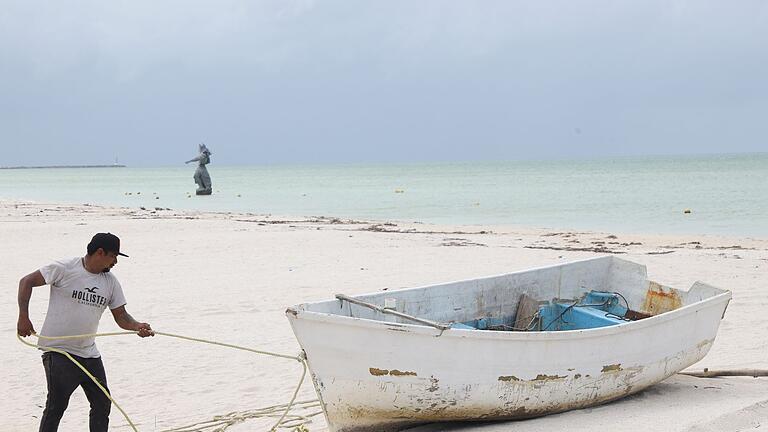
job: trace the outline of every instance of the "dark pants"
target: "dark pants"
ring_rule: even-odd
[[[106,432],[108,428],[111,401],[86,374],[64,355],[54,352],[47,352],[42,355],[47,382],[48,391],[45,409],[42,416],[39,432],[55,432],[66,409],[71,395],[78,386],[82,387],[90,404],[89,427],[90,432]],[[94,376],[108,392],[106,377],[101,358],[85,358],[72,355],[72,357]]]

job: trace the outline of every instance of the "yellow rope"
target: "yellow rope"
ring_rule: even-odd
[[[126,413],[112,397],[110,394],[95,377],[78,362],[67,352],[56,348],[46,347],[41,347],[40,345],[31,343],[23,340],[20,335],[17,334],[17,338],[26,345],[48,351],[56,352],[64,355],[86,374],[110,400],[115,405],[125,418],[131,427],[136,432],[138,432],[135,426]],[[55,338],[46,337],[35,334],[38,338],[55,339]],[[67,337],[62,337],[62,339],[69,338]],[[117,334],[123,334],[122,332]]]
[[[295,402],[296,398],[306,376],[307,365],[303,354],[295,356],[254,349],[247,347],[169,333],[155,331],[154,334],[202,343],[215,345],[252,352],[258,354],[295,360],[301,363],[303,368],[301,377],[289,403],[240,413],[235,412],[222,416],[216,416],[213,420],[197,423],[189,426],[168,430],[168,432],[188,432],[201,431],[213,427],[222,426],[215,431],[223,431],[231,425],[256,417],[274,417],[270,415],[282,410],[282,414],[269,431],[274,431],[279,427],[291,427],[297,430],[306,430],[305,423],[310,422],[309,418],[322,413],[322,411],[314,412],[306,416],[292,415],[290,419],[285,420],[293,406],[298,406],[303,409],[321,407],[317,400]],[[57,352],[64,355],[88,376],[120,411],[134,432],[139,432],[127,414],[93,375],[89,372],[68,353],[60,349],[42,346],[25,341],[17,334],[19,341],[28,346],[47,351]],[[40,339],[55,340],[88,338],[134,334],[139,333],[135,331],[126,331],[122,332],[99,333],[51,337],[32,333]]]

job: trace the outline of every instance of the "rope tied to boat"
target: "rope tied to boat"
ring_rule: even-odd
[[[292,408],[304,410],[322,407],[317,399],[295,402],[306,375],[307,371],[306,355],[302,352],[298,355],[291,355],[255,349],[243,346],[159,331],[154,331],[155,335],[163,336],[246,351],[262,355],[295,360],[302,364],[302,374],[289,402],[284,404],[246,411],[234,412],[215,417],[211,420],[200,422],[191,425],[166,430],[165,432],[222,432],[232,425],[243,422],[249,419],[275,417],[280,417],[269,430],[274,431],[279,428],[290,429],[297,432],[308,432],[307,424],[311,422],[311,417],[322,414],[322,410],[303,415],[297,414],[289,414]],[[67,352],[58,348],[41,346],[24,340],[21,336],[17,334],[18,340],[25,345],[45,351],[55,352],[64,355],[88,376],[119,410],[134,432],[139,432],[134,423],[123,409],[97,379]],[[60,336],[45,336],[33,333],[38,339],[54,340],[77,339],[138,334],[137,330],[116,332]]]

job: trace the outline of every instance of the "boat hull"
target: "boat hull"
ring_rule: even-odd
[[[324,313],[309,312],[299,307],[288,309],[287,315],[305,355],[331,432],[395,431],[422,423],[452,421],[522,419],[597,405],[629,395],[661,381],[702,359],[712,346],[721,320],[731,296],[729,292],[720,290],[719,294],[653,317],[602,328],[553,332],[520,332],[450,329],[446,330],[397,322],[388,322]]]

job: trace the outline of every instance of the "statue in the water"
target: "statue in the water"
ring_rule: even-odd
[[[199,146],[199,156],[184,163],[198,162],[198,166],[194,174],[194,180],[198,187],[196,191],[196,195],[210,195],[212,192],[212,185],[210,176],[207,170],[206,166],[210,161],[210,157],[212,154],[206,146],[202,142]]]

